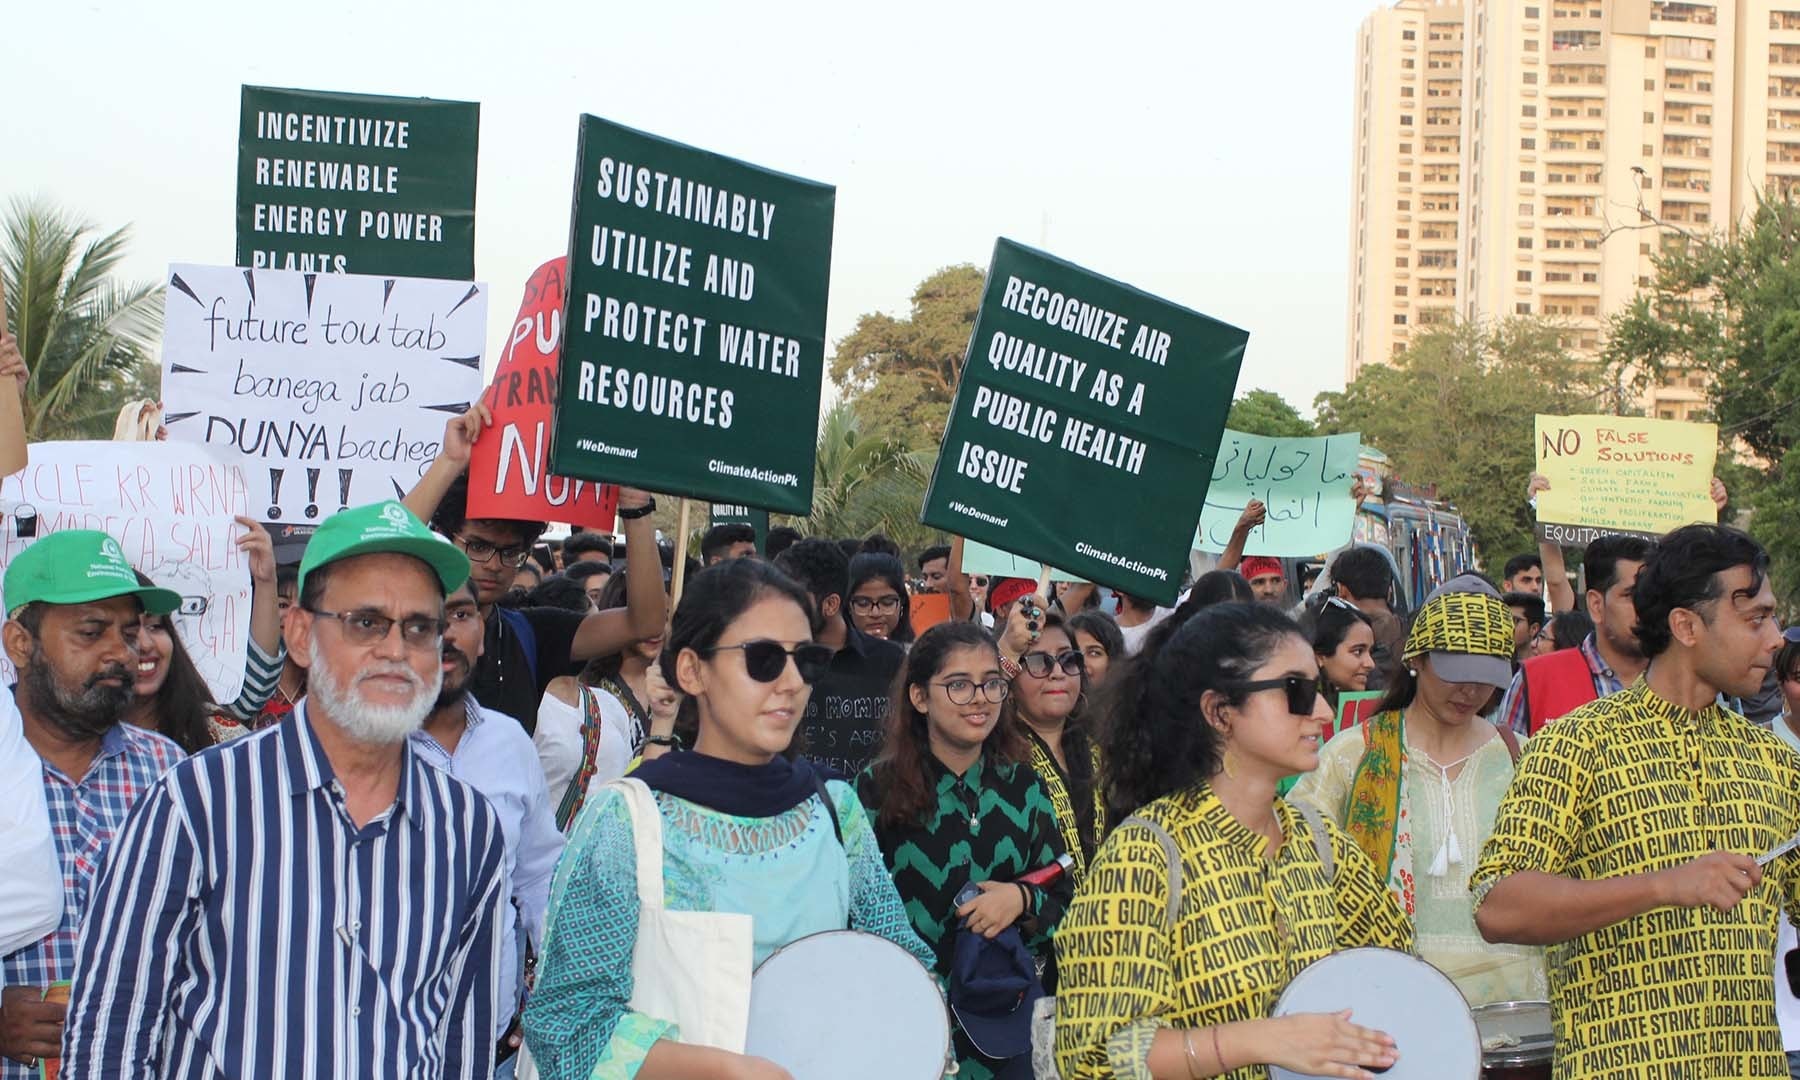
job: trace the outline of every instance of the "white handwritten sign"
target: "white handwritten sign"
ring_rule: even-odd
[[[1267,509],[1265,523],[1250,532],[1244,555],[1303,556],[1323,554],[1344,545],[1350,538],[1355,510],[1351,489],[1361,447],[1359,432],[1320,437],[1276,438],[1225,430],[1193,546],[1198,550],[1222,553],[1245,506],[1253,499],[1262,501]]]
[[[219,702],[234,701],[241,691],[247,650],[251,590],[248,564],[235,543],[245,532],[232,518],[252,515],[252,493],[244,470],[222,451],[176,442],[74,442],[33,443],[27,468],[0,481],[0,573],[34,540],[64,530],[91,529],[105,532],[119,542],[128,561],[158,585],[182,594],[182,608],[171,619],[188,653]],[[0,654],[0,676],[10,683],[16,674]]]
[[[314,522],[339,509],[404,495],[439,450],[445,418],[464,412],[481,391],[487,289],[482,283],[182,265],[172,266],[165,298],[163,399],[169,438],[221,447],[239,457],[252,480],[252,516],[280,522]]]

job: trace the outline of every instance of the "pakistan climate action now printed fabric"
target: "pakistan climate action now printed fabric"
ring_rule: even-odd
[[[1692,712],[1660,698],[1641,680],[1622,691],[1584,706],[1542,729],[1523,758],[1470,884],[1479,898],[1506,875],[1527,870],[1590,880],[1670,869],[1715,850],[1760,854],[1800,832],[1800,760],[1773,734],[1718,705]],[[1791,857],[1770,863],[1763,882],[1731,910],[1662,907],[1548,948],[1549,979],[1557,1047],[1556,1080],[1632,1080],[1643,1076],[1788,1078],[1772,997],[1774,947],[1781,910],[1800,911],[1800,863]]]

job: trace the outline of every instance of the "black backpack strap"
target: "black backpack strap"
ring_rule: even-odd
[[[824,804],[826,811],[830,818],[834,832],[840,845],[843,846],[844,840],[837,809],[827,788],[824,777],[815,772],[814,781],[817,794]]]

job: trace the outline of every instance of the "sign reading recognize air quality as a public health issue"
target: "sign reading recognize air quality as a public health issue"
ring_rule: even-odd
[[[315,523],[341,508],[404,496],[438,452],[447,419],[463,414],[482,391],[480,365],[486,337],[486,287],[469,282],[256,270],[183,264],[172,266],[165,292],[162,393],[169,439],[204,443],[238,459],[251,484],[253,516],[273,523]]]
[[[801,515],[810,513],[823,356],[835,189],[584,115],[581,120],[569,265],[569,294],[550,465],[556,475],[615,482],[662,492]]]
[[[1536,494],[1538,538],[1576,547],[1604,535],[1628,534],[1654,538],[1686,524],[1717,521],[1717,509],[1709,496],[1718,440],[1716,424],[1600,415],[1535,416],[1536,469],[1550,481],[1550,489]]]
[[[1003,238],[996,245],[974,331],[922,516],[925,523],[1165,605],[1176,600],[1248,338],[1247,332]]]
[[[479,115],[477,103],[248,86],[241,93],[237,199],[236,263],[250,268],[472,280],[474,276],[474,231]]]

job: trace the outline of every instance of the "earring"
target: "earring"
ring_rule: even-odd
[[[1407,670],[1410,677],[1417,678],[1419,672],[1415,669],[1409,668]]]

